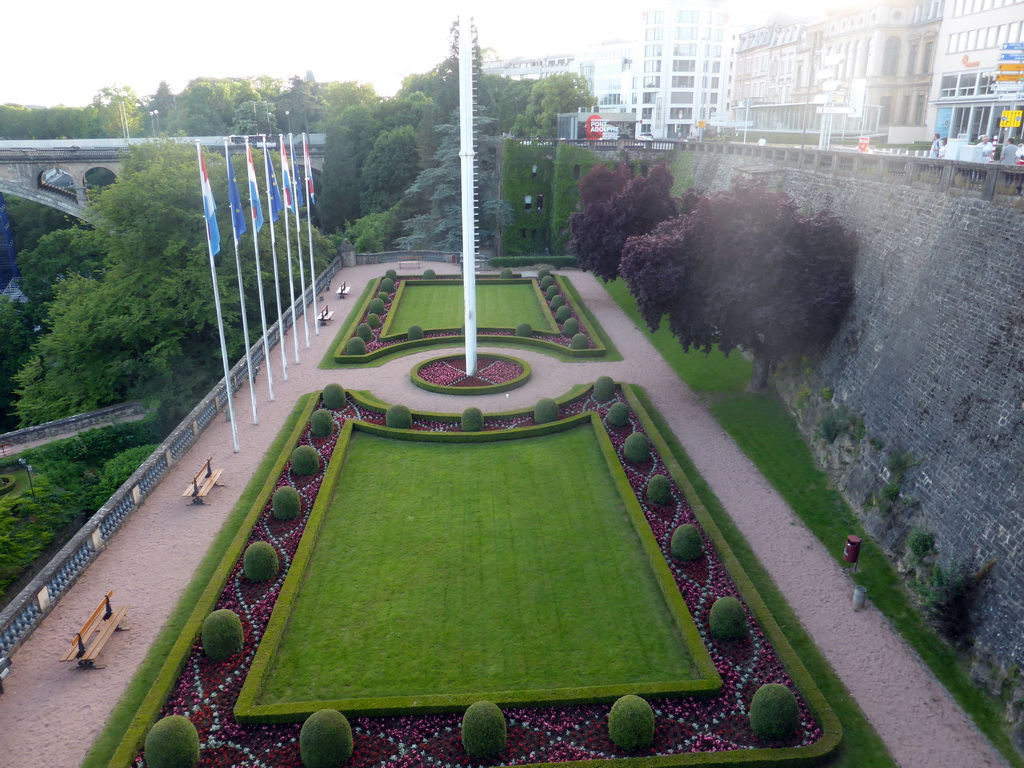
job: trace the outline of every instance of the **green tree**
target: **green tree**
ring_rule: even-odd
[[[118,84],[102,88],[94,97],[93,106],[102,113],[102,129],[106,137],[123,137],[127,131],[129,136],[136,137],[142,133],[143,118],[140,99],[131,87]]]
[[[167,132],[191,136],[208,136],[225,135],[231,133],[235,112],[241,103],[261,100],[250,79],[242,78],[210,78],[202,77],[191,80],[176,98],[176,109],[169,120],[165,122]]]
[[[5,296],[0,296],[0,348],[4,352],[0,357],[0,433],[18,428],[12,407],[14,396],[14,377],[21,366],[28,357],[30,345],[33,337],[20,310],[22,306]]]
[[[277,98],[277,111],[278,123],[284,127],[285,131],[294,133],[311,132],[314,128],[319,127],[324,105],[318,84],[313,79],[294,76],[290,79],[290,87]]]
[[[403,126],[382,133],[378,136],[371,151],[364,162],[362,177],[361,209],[365,213],[376,213],[387,209],[394,205],[417,176],[420,166],[416,130],[411,126]]]
[[[523,137],[536,136],[554,137],[557,131],[557,115],[561,113],[576,112],[581,108],[590,108],[594,103],[594,97],[585,78],[578,74],[562,73],[541,79],[533,85],[525,112],[514,122],[512,130],[515,135]]]
[[[72,275],[76,274],[91,277],[104,267],[102,246],[93,230],[81,226],[69,229],[59,229],[42,236],[32,250],[22,251],[17,256],[18,266],[23,278],[21,288],[29,300],[24,310],[35,325],[46,325],[49,307],[56,295],[55,286]]]

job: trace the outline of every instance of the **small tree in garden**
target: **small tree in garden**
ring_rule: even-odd
[[[349,339],[346,345],[346,355],[362,355],[366,354],[366,341],[358,336],[354,336]]]
[[[318,409],[311,415],[310,422],[311,433],[317,437],[328,437],[334,433],[335,423],[331,412],[325,409]]]
[[[180,715],[171,715],[158,720],[150,730],[145,741],[146,764],[152,768],[192,768],[199,762],[200,744],[198,733],[191,721]]]
[[[629,408],[623,402],[616,402],[610,408],[606,417],[606,421],[612,426],[617,428],[621,428],[625,426],[629,423]]]
[[[794,694],[787,686],[779,684],[764,684],[756,691],[750,704],[750,728],[756,735],[766,739],[781,739],[792,735],[799,725],[799,708]]]
[[[582,333],[575,333],[570,340],[570,349],[579,350],[587,349],[591,346],[588,337]]]
[[[389,407],[385,414],[385,422],[387,427],[399,429],[412,429],[412,415],[410,410],[406,405],[397,404]]]
[[[488,701],[477,701],[466,710],[462,721],[461,732],[463,746],[468,755],[477,758],[493,757],[505,749],[507,737],[507,728],[504,715],[497,705]]]
[[[673,533],[670,543],[670,550],[673,557],[684,562],[696,560],[703,555],[703,543],[698,529],[692,524],[684,524],[677,527]]]
[[[277,552],[270,543],[263,541],[258,541],[250,544],[246,549],[243,556],[243,570],[246,577],[253,581],[264,581],[274,578],[279,570],[279,558]]]
[[[421,326],[415,324],[408,327],[406,333],[408,340],[419,340],[424,338],[424,332]]]
[[[484,417],[482,412],[479,408],[473,407],[468,407],[463,411],[461,421],[461,428],[463,432],[474,432],[483,431],[484,425]]]
[[[534,420],[537,424],[541,424],[556,421],[558,417],[558,405],[556,401],[550,398],[542,398],[537,403],[534,410]]]
[[[736,597],[726,596],[717,599],[712,606],[709,616],[709,627],[712,635],[716,638],[723,640],[737,640],[747,635],[747,618],[742,605]]]
[[[667,504],[672,500],[671,487],[669,479],[666,475],[660,474],[652,476],[647,485],[646,492],[646,497],[650,503],[660,506]]]
[[[647,461],[650,455],[650,443],[648,438],[643,432],[633,432],[626,440],[623,446],[623,456],[632,463],[641,463]]]
[[[322,403],[324,408],[335,410],[343,408],[346,402],[346,394],[344,388],[339,384],[331,382],[324,387],[322,395]]]
[[[369,343],[372,339],[372,330],[366,322],[358,324],[355,332],[356,336],[361,339],[364,343]]]
[[[244,635],[241,621],[237,614],[229,609],[219,609],[209,614],[204,621],[202,628],[202,642],[205,653],[216,661],[221,661],[242,650],[244,641]]]
[[[653,740],[655,729],[655,717],[649,702],[638,696],[629,694],[619,698],[612,706],[608,719],[608,733],[612,741],[624,750],[633,751],[648,746]]]
[[[579,332],[579,325],[577,319],[570,317],[564,321],[562,328],[562,335],[566,337],[571,338]]]
[[[522,337],[527,338],[532,336],[533,332],[532,328],[529,323],[519,323],[516,328],[515,335],[518,337]]]
[[[353,737],[351,727],[346,717],[335,709],[321,709],[309,716],[303,724],[299,736],[300,757],[305,768],[336,768],[349,760],[353,751]]]
[[[599,402],[608,402],[615,396],[616,386],[614,380],[608,376],[604,375],[597,378],[594,385],[593,394],[595,399]]]
[[[272,504],[272,510],[275,518],[283,520],[288,520],[295,519],[299,514],[301,510],[301,498],[297,490],[293,487],[289,485],[284,485],[277,489],[273,495]]]

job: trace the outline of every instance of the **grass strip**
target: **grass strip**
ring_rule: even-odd
[[[1001,703],[974,685],[957,653],[925,621],[908,596],[901,579],[882,550],[865,533],[859,519],[818,466],[805,441],[783,404],[772,394],[754,394],[743,391],[750,377],[751,364],[737,353],[727,358],[716,351],[710,356],[685,352],[664,325],[652,335],[646,328],[622,279],[605,285],[610,295],[651,341],[675,372],[706,404],[714,417],[839,564],[847,534],[856,534],[862,538],[858,572],[850,574],[855,582],[868,588],[868,597],[913,649],[1004,758],[1019,768],[1024,768],[1024,758],[1015,751],[1003,721]]]
[[[450,285],[420,284],[410,282],[392,310],[396,315],[389,326],[389,334],[403,334],[415,323],[425,330],[460,328],[464,321],[464,290],[462,284]],[[477,322],[480,327],[515,328],[520,322],[527,322],[534,328],[556,330],[546,306],[539,302],[534,284],[527,282],[516,284],[492,284],[482,281],[476,285]]]

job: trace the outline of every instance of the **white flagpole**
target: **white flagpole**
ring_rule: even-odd
[[[459,24],[460,89],[461,183],[463,267],[465,315],[466,373],[470,376],[476,375],[477,366],[477,340],[475,279],[476,261],[476,235],[474,197],[475,178],[473,140],[472,42],[471,37],[471,25],[467,24],[460,17]]]
[[[305,298],[306,294],[305,274],[303,260],[300,220],[298,210],[298,179],[294,155],[294,149],[293,134],[289,133],[289,151],[291,167],[293,178],[293,196],[297,249],[297,260],[299,265],[300,279],[300,286],[302,301],[302,314],[305,337],[305,348],[310,349],[309,329]]]
[[[297,331],[297,320],[295,306],[294,279],[290,243],[291,237],[289,223],[290,201],[285,199],[284,203],[288,274],[291,307],[293,343],[296,364],[300,364]],[[284,135],[279,133],[279,140],[282,174],[282,178],[287,178],[287,155],[284,142]]]
[[[233,208],[231,218],[237,278],[240,296],[241,317],[245,342],[245,351],[254,425],[259,424],[251,352],[251,347],[246,310],[241,265],[239,254],[239,236],[235,224],[235,213]],[[228,139],[224,138],[224,144],[226,165],[230,166],[231,160]],[[232,168],[227,169],[230,180]],[[237,191],[237,176],[236,178],[236,193]],[[233,206],[233,202],[228,202]]]
[[[266,135],[263,135],[264,167],[266,179],[268,205],[268,214],[270,227],[272,255],[279,335],[279,344],[284,381],[288,380],[287,364],[285,348],[282,307],[276,246],[276,235],[274,223],[269,161],[268,157],[269,149]]]
[[[218,326],[227,402],[232,432],[234,453],[240,452],[237,428],[233,407],[233,394],[231,390],[231,384],[225,336],[222,317],[213,247],[208,226],[207,227],[207,240],[213,290]],[[206,180],[203,171],[204,166],[200,142],[196,140],[196,145],[201,177],[201,188],[205,188]]]
[[[308,182],[306,192],[308,249],[310,265],[312,306],[313,306],[314,328],[315,335],[319,336],[319,323],[316,319],[319,315],[316,294],[316,278],[311,225],[312,193],[312,179],[308,148],[308,137],[304,131],[303,136],[304,167],[305,175]]]
[[[254,205],[250,204],[250,217],[252,222],[254,251],[259,299],[264,355],[264,365],[266,369],[268,385],[269,398],[272,403],[275,398],[273,388],[267,325],[263,284],[259,253],[257,222]],[[248,177],[248,168],[251,161],[251,152],[247,135],[245,139],[247,166],[247,179]]]

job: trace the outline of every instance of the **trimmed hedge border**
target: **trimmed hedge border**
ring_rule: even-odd
[[[512,362],[522,367],[523,373],[514,379],[498,384],[460,387],[436,384],[423,379],[419,374],[420,370],[427,365],[441,361],[464,359],[464,353],[451,354],[426,360],[416,365],[410,373],[410,379],[414,385],[424,390],[444,394],[469,396],[501,393],[515,389],[528,382],[532,374],[532,368],[526,361],[510,356],[488,352],[479,356],[491,359]]]

